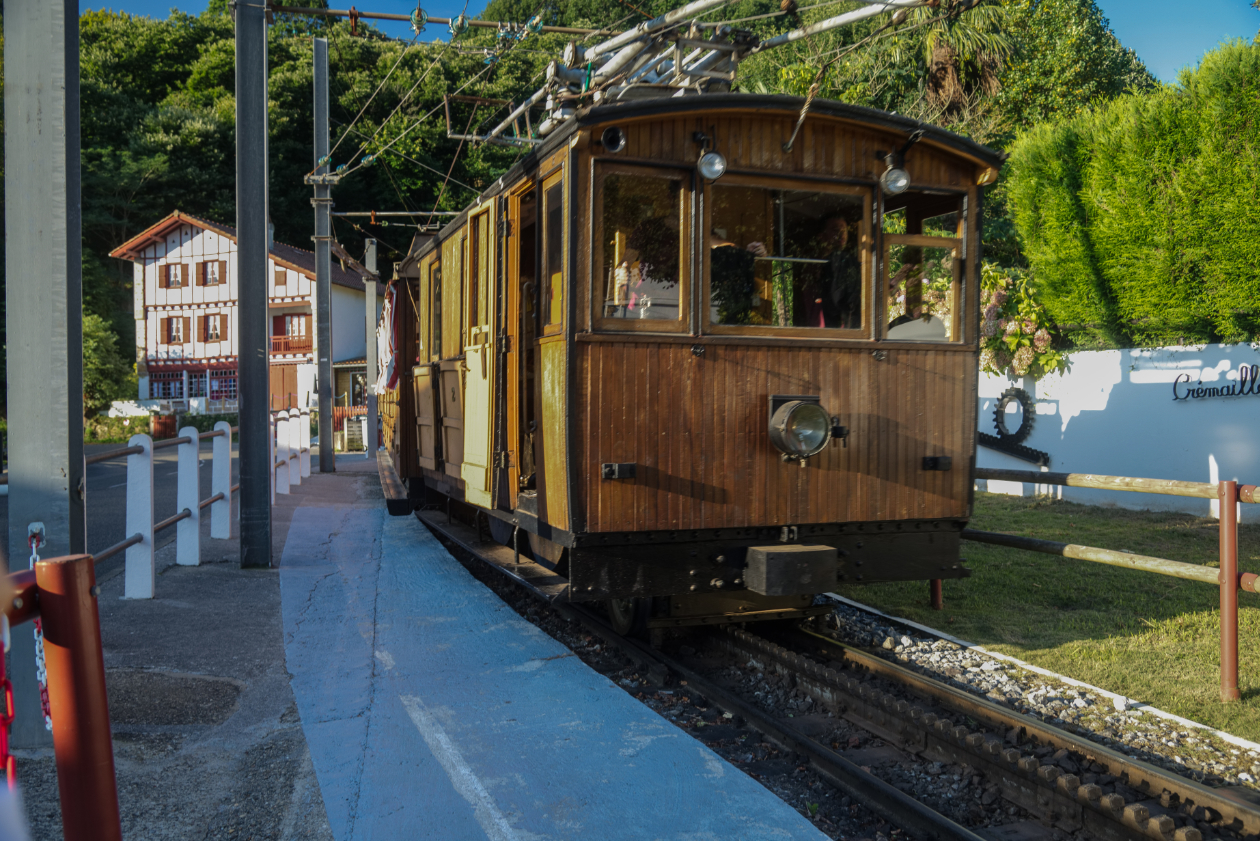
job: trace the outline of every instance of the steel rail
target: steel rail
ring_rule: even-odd
[[[268,4],[268,10],[274,13],[330,17],[339,17],[369,20],[383,20],[405,22],[412,22],[409,14],[366,12],[320,8],[297,7]],[[567,27],[543,26],[540,31],[545,32],[580,35],[605,34],[610,30]],[[498,29],[505,24],[509,26],[525,26],[517,23],[466,19],[467,25],[471,27]],[[428,17],[426,22],[441,25],[450,25],[451,18]]]
[[[1078,804],[1085,820],[1118,822],[1148,837],[1163,837],[1159,818],[1140,818],[1146,807],[1139,803],[1125,804],[1119,795],[1103,795],[1097,786],[1081,785],[1077,777],[1063,773],[1054,765],[1044,765],[1005,744],[1005,735],[1013,730],[1026,739],[1092,756],[1130,788],[1146,794],[1142,799],[1159,796],[1165,790],[1177,795],[1180,802],[1208,808],[1222,815],[1221,827],[1236,822],[1249,834],[1260,832],[1260,812],[1254,804],[1239,802],[1207,786],[1058,727],[861,650],[802,626],[794,633],[814,647],[824,645],[829,656],[883,678],[994,731],[988,735],[960,727],[867,684],[861,684],[777,644],[741,630],[726,631],[740,648],[771,658],[793,672],[838,691],[847,716],[874,722],[882,734],[896,741],[899,729],[925,731],[938,747],[964,757],[974,767],[1002,770],[1017,777],[1018,787],[1039,786],[1047,797],[1057,796],[1063,805]],[[1017,800],[1032,812],[1040,801],[1034,797]]]
[[[98,563],[123,551],[133,545],[137,545],[143,541],[143,535],[139,532],[130,537],[113,545],[102,551],[94,555],[94,562]]]
[[[580,623],[641,666],[657,673],[672,671],[687,681],[688,688],[731,714],[743,717],[752,727],[781,748],[806,755],[815,771],[837,789],[860,801],[862,805],[883,818],[921,838],[955,841],[981,841],[981,837],[899,790],[804,734],[790,724],[772,718],[665,655],[636,640],[621,636],[589,610],[543,591],[526,577],[511,568],[525,566],[508,560],[514,554],[506,547],[494,546],[506,554],[503,563],[493,560],[486,552],[487,547],[475,545],[473,540],[460,533],[473,531],[456,523],[444,525],[422,517],[421,522],[460,549],[569,618]]]
[[[153,443],[152,448],[154,451],[179,445],[193,443],[194,439],[187,436],[177,437],[178,438],[166,439]]]

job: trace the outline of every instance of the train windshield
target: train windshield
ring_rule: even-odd
[[[682,279],[686,263],[684,249],[684,184],[681,176],[610,171],[602,177],[602,211],[601,228],[603,297],[602,316],[607,319],[678,322],[682,316]]]
[[[711,187],[711,209],[708,236],[709,276],[708,310],[711,325],[751,325],[774,328],[816,328],[859,331],[863,329],[866,295],[863,222],[866,199],[862,191],[838,192],[809,189],[777,189],[722,180]]]

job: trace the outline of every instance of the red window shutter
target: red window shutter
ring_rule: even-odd
[[[198,262],[196,265],[196,271],[195,282],[197,286],[205,286],[206,262]]]
[[[169,318],[160,318],[159,331],[159,343],[164,344],[168,344],[170,339],[169,324]]]
[[[199,340],[203,342],[207,340],[206,328],[205,327],[207,317],[203,315],[198,315],[196,318],[196,335]]]
[[[218,282],[221,284],[226,284],[228,280],[227,269],[227,262],[223,260],[219,260],[219,267]]]
[[[182,280],[185,286],[191,285],[193,281],[193,264],[184,264]]]
[[[183,342],[191,343],[193,340],[191,331],[192,321],[191,317],[185,317],[183,320],[183,333],[182,337]]]
[[[227,342],[229,339],[230,311],[225,311],[220,313],[220,342]]]
[[[169,265],[163,265],[159,266],[158,279],[159,288],[169,288]]]
[[[285,336],[285,323],[283,315],[277,315],[273,317],[273,327],[272,336]]]

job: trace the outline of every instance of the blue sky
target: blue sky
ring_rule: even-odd
[[[1260,12],[1251,6],[1248,0],[1096,0],[1123,44],[1135,50],[1155,75],[1165,81],[1174,81],[1179,68],[1194,65],[1206,51],[1227,38],[1252,39],[1260,28]],[[81,4],[83,8],[111,8],[132,13],[165,18],[173,4],[185,12],[198,13],[206,7],[206,0],[116,0],[106,3],[89,0]],[[365,10],[408,14],[416,6],[408,0],[362,0],[355,4]],[[425,3],[424,7],[432,16],[447,17],[457,14],[463,7],[463,0],[433,0],[432,5]],[[406,23],[381,27],[390,34],[408,38],[411,34]],[[469,0],[468,12],[473,15],[484,8],[485,0]],[[349,2],[337,5],[344,8]]]

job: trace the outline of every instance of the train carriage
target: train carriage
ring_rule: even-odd
[[[963,578],[958,542],[971,510],[978,358],[981,187],[996,178],[1001,154],[938,128],[882,112],[817,99],[790,145],[803,101],[793,97],[715,94],[634,101],[590,108],[559,127],[437,235],[398,266],[398,412],[386,429],[395,467],[418,503],[447,497],[466,512],[483,512],[501,543],[526,534],[536,560],[568,579],[569,600],[611,602],[616,624],[687,624],[809,614],[813,596],[844,582]]]

